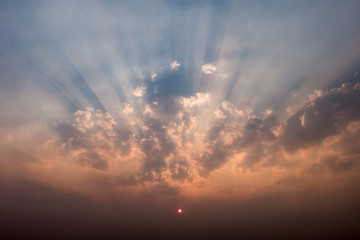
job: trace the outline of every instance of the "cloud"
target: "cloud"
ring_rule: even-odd
[[[192,181],[192,170],[186,158],[184,157],[174,157],[174,158],[170,160],[169,167],[169,169],[171,173],[171,177],[173,180],[182,182],[186,180]]]
[[[165,159],[169,156],[176,151],[176,145],[172,141],[166,130],[163,126],[160,121],[154,118],[150,117],[144,117],[144,123],[147,127],[144,137],[140,140],[140,150],[145,154],[144,163],[142,167],[144,172],[143,172],[141,177],[145,180],[151,181],[155,180],[162,181],[163,177],[161,173],[166,170],[167,166]]]
[[[258,116],[249,117],[243,126],[235,124],[234,114],[240,110],[232,110],[230,103],[226,102],[222,103],[221,107],[215,115],[216,120],[211,124],[207,134],[207,141],[204,142],[205,150],[199,161],[203,169],[203,174],[208,173],[220,167],[238,153],[243,153],[243,157],[240,160],[237,166],[243,169],[249,169],[256,170],[265,167],[277,166],[281,167],[288,158],[283,150],[292,152],[301,148],[307,148],[318,145],[323,141],[332,136],[336,137],[345,132],[351,133],[347,130],[347,126],[352,126],[351,129],[355,128],[353,122],[360,119],[358,102],[360,102],[359,83],[347,83],[340,87],[332,89],[326,92],[322,92],[318,91],[316,98],[305,106],[298,112],[291,116],[286,123],[280,123],[274,113],[267,114],[262,118]],[[351,168],[354,161],[347,158],[335,160],[335,158],[324,156],[324,160],[320,160],[321,164],[333,169],[340,169]],[[325,147],[328,149],[341,149],[337,156],[344,156],[346,148],[352,144],[339,144]],[[347,139],[353,139],[356,135],[354,132],[349,135],[345,135]],[[318,152],[317,156],[323,156],[323,153]],[[223,117],[228,115],[228,121]],[[349,147],[353,152],[355,148]]]
[[[108,170],[109,167],[108,162],[109,161],[104,160],[100,155],[94,152],[82,152],[84,153],[80,153],[77,157],[77,160],[80,164],[91,167],[96,169],[103,170]]]
[[[216,70],[216,66],[212,64],[208,63],[203,65],[202,64],[201,71],[206,74],[211,74],[215,72]]]
[[[171,70],[175,70],[180,67],[180,62],[179,64],[176,60],[174,61],[170,64],[170,66]]]
[[[194,95],[196,96],[185,97],[181,97],[180,100],[184,106],[184,107],[189,108],[206,103],[207,102],[210,100],[211,95],[212,94],[208,93],[199,92]]]
[[[101,170],[108,170],[110,166],[110,161],[129,155],[132,150],[133,145],[132,140],[131,131],[117,123],[108,112],[104,112],[98,109],[96,111],[91,108],[87,108],[86,110],[79,110],[74,113],[74,122],[72,125],[75,129],[69,129],[66,134],[60,132],[62,135],[66,145],[66,147],[73,159],[76,159],[76,162],[82,165],[87,166]],[[61,126],[68,126],[63,123],[61,124],[56,124],[55,128],[59,130],[64,129],[64,127],[58,128]]]
[[[89,109],[85,111],[79,110],[78,111],[74,113],[75,121],[76,122],[72,125],[75,127],[79,130],[83,132],[85,132],[90,129],[94,126],[94,123],[92,118],[92,114],[91,112],[93,111],[92,108],[87,108]]]
[[[305,127],[306,125],[305,119],[306,117],[305,113],[299,117],[300,123],[302,127]]]
[[[323,140],[321,144],[317,148],[317,152],[315,161],[311,164],[306,171],[308,173],[317,175],[327,173],[338,173],[336,174],[347,173],[353,171],[358,172],[360,169],[360,163],[358,159],[360,155],[360,151],[358,147],[360,143],[360,121],[356,121],[350,123],[340,134],[334,135]]]
[[[152,73],[151,76],[152,81],[154,81],[157,76],[157,74],[156,73]]]
[[[222,119],[226,118],[226,117],[222,111],[218,109],[216,111],[215,109],[214,115],[216,119]]]
[[[360,87],[359,83],[346,83],[340,87],[331,89],[319,95],[311,102],[305,106],[299,111],[289,118],[284,128],[284,132],[281,136],[281,142],[287,151],[295,151],[301,148],[306,148],[318,144],[325,138],[341,133],[352,121],[356,121],[360,119],[360,105],[358,104],[360,101]]]
[[[133,92],[133,95],[139,98],[142,98],[144,95],[146,91],[146,87],[144,86],[137,86]]]
[[[205,148],[201,156],[198,160],[202,167],[201,174],[206,176],[213,171],[219,168],[229,161],[237,154],[243,154],[243,158],[238,162],[237,167],[244,169],[250,169],[255,170],[264,166],[277,164],[282,158],[276,155],[282,150],[275,146],[278,144],[276,136],[273,131],[278,128],[280,124],[275,115],[265,116],[264,118],[256,117],[249,118],[245,123],[241,124],[236,123],[243,116],[238,114],[239,110],[230,108],[231,104],[227,102],[222,104],[222,108],[223,112],[220,118],[215,116],[214,122],[210,126],[207,132],[205,140],[203,144]],[[225,112],[228,117],[225,118]]]

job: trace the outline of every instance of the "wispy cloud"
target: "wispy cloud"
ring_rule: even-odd
[[[171,70],[175,70],[180,67],[180,63],[175,60],[176,61],[173,61],[170,65]]]

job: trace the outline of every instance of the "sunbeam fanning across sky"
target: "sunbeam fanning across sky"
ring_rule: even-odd
[[[231,236],[253,239],[268,237],[301,238],[326,238],[330,236],[344,237],[360,233],[360,149],[360,1],[241,1],[221,0],[49,1],[0,1],[0,219],[4,234],[14,237],[77,238],[111,238],[140,239],[156,237],[160,239],[217,237],[224,240]]]

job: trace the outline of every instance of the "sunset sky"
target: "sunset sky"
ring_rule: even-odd
[[[265,236],[344,236],[360,232],[360,1],[268,1],[192,0],[112,1],[0,1],[0,222],[4,233],[14,236],[70,237],[97,236],[156,236],[160,238],[220,236],[233,235],[253,238]]]

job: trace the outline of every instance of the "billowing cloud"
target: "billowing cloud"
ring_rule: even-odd
[[[133,92],[133,95],[139,98],[142,98],[144,95],[146,91],[146,87],[144,86],[137,86]]]
[[[360,118],[360,107],[358,103],[360,102],[360,87],[359,83],[346,83],[340,87],[329,90],[320,95],[301,109],[301,110],[290,117],[286,124],[281,140],[286,150],[290,151],[294,151],[300,148],[305,148],[319,143],[324,139],[333,135],[341,133],[345,129],[347,125],[353,121],[358,121]]]
[[[108,112],[104,112],[100,110],[94,110],[91,108],[84,110],[79,110],[74,113],[74,121],[73,126],[78,130],[82,132],[82,134],[76,134],[76,130],[66,136],[65,144],[71,155],[79,163],[83,165],[102,170],[107,170],[111,161],[120,157],[128,155],[132,150],[132,139],[131,132],[124,126],[122,126],[116,122]]]
[[[195,106],[203,104],[209,101],[211,96],[211,94],[209,93],[205,93],[199,92],[198,94],[197,92],[195,96],[191,96],[187,98],[185,97],[181,97],[180,100],[184,106],[184,107],[188,108],[189,106],[190,108]]]

